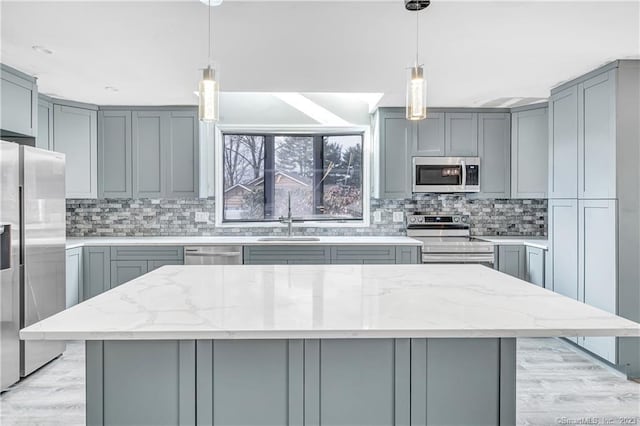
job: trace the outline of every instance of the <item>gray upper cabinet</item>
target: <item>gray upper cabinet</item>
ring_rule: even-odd
[[[445,113],[445,156],[478,156],[478,113]]]
[[[165,110],[157,111],[148,111],[140,110],[132,112],[132,172],[133,194],[134,198],[156,198],[160,197],[177,198],[198,197],[199,171],[199,146],[197,113],[193,109],[174,111]]]
[[[53,104],[47,100],[39,99],[38,104],[38,121],[36,141],[36,147],[47,150],[52,150],[53,146]]]
[[[445,114],[441,112],[428,112],[426,119],[422,120],[417,123],[417,136],[413,145],[412,155],[416,156],[445,156]]]
[[[37,136],[37,119],[38,95],[36,79],[7,66],[0,64],[0,112],[0,128],[5,131],[11,132],[22,135],[33,136]]]
[[[168,113],[163,111],[134,111],[132,118],[133,135],[132,139],[133,151],[133,192],[135,198],[146,198],[161,197],[166,190],[166,184],[163,178],[163,166],[166,162],[167,139],[169,131]]]
[[[100,111],[99,118],[98,159],[99,159],[98,170],[99,175],[98,186],[100,198],[131,198],[133,194],[132,175],[132,152],[131,111]]]
[[[578,198],[589,199],[611,199],[616,197],[616,115],[615,82],[616,70],[609,70],[578,85]]]
[[[400,199],[411,197],[411,184],[410,147],[414,144],[416,128],[415,123],[405,119],[404,110],[392,109],[380,109],[378,118],[379,132],[379,165],[377,186],[379,198]]]
[[[553,94],[549,102],[549,198],[553,199],[572,198],[577,198],[577,186],[578,130],[578,93],[576,85]]]
[[[512,113],[512,131],[511,144],[512,148],[511,161],[511,197],[528,199],[535,198],[547,198],[548,182],[549,145],[548,131],[549,126],[548,107],[529,110]]]
[[[616,313],[617,299],[617,241],[616,237],[617,221],[616,200],[578,200],[579,232],[579,267],[578,271],[579,287],[579,299],[585,303],[611,313]],[[586,348],[611,362],[616,362],[615,337],[584,337],[579,343],[583,344]]]
[[[480,193],[474,196],[485,198],[498,198],[503,199],[510,198],[510,157],[511,153],[510,132],[510,113],[479,113],[478,118],[478,148],[480,159]]]
[[[97,198],[97,110],[55,104],[53,114],[54,123],[53,138],[53,150],[65,154],[66,158],[66,198]]]
[[[166,171],[167,186],[166,196],[172,198],[198,197],[199,171],[199,160],[198,117],[196,111],[171,111],[168,117],[170,121],[170,137],[167,141],[169,145],[167,149],[167,166],[162,168]]]

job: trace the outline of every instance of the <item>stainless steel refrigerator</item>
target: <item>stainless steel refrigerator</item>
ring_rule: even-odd
[[[65,306],[65,162],[63,154],[15,144],[0,140],[0,252],[0,315],[2,324],[0,328],[0,390],[4,390],[22,376],[26,376],[62,353],[64,342],[19,341],[18,330],[63,310]]]

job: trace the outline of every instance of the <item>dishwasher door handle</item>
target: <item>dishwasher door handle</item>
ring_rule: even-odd
[[[240,256],[242,252],[220,252],[216,253],[198,252],[192,252],[188,251],[185,255],[186,256],[207,257],[231,257]]]

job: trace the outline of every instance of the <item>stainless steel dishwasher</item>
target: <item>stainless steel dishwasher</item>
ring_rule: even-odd
[[[242,246],[189,246],[185,248],[184,253],[185,265],[239,265],[243,263]]]

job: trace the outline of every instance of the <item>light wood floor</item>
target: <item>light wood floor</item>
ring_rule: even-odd
[[[623,424],[620,418],[631,418],[631,424],[640,424],[640,384],[625,379],[625,377],[561,340],[550,339],[522,339],[518,340],[517,425],[538,425],[577,424],[578,419],[583,419],[582,424]],[[80,342],[69,343],[64,355],[0,395],[0,426],[24,425],[84,425],[84,346]]]

